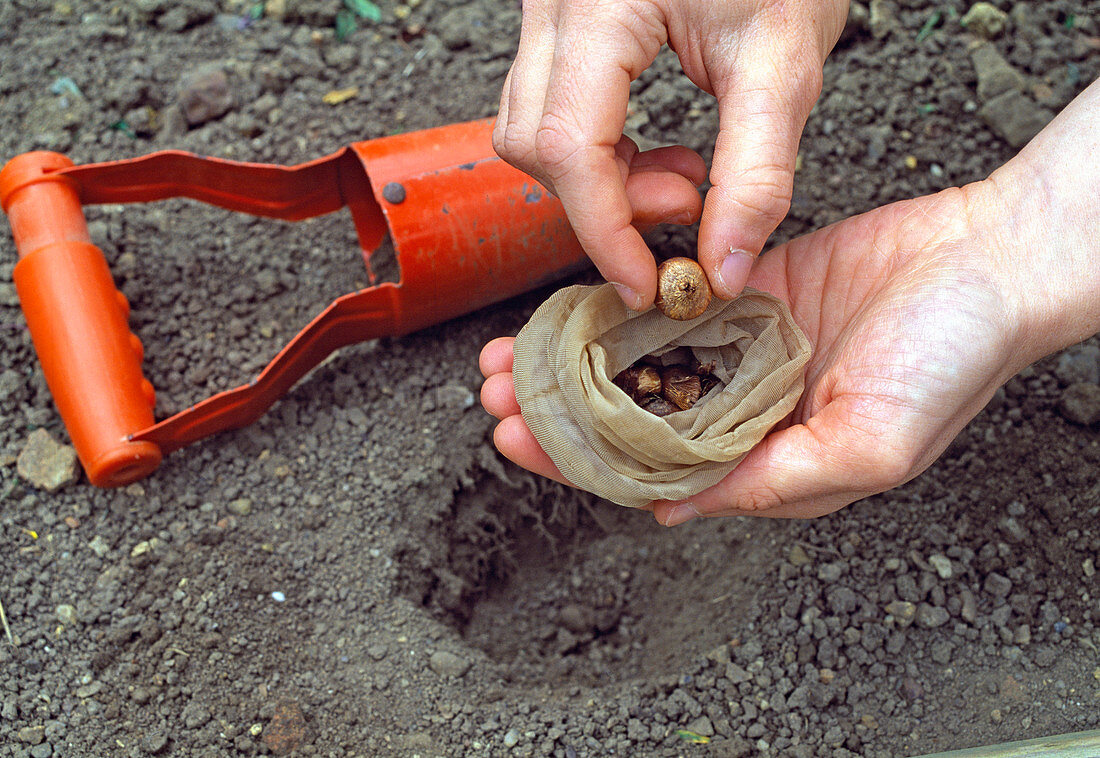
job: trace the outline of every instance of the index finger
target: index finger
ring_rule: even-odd
[[[579,38],[560,43],[552,69],[543,116],[535,139],[538,162],[551,181],[580,242],[605,279],[616,285],[626,305],[639,311],[652,303],[656,290],[656,264],[639,232],[632,225],[633,211],[626,192],[626,166],[615,153],[622,136],[632,72],[625,53],[619,56],[607,52],[613,40],[597,47],[591,28]]]

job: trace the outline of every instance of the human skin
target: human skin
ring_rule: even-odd
[[[653,503],[649,508],[660,523],[672,526],[698,516],[814,517],[833,512],[861,498],[898,486],[924,471],[989,400],[997,388],[1025,366],[1100,331],[1100,169],[1095,158],[1100,152],[1100,82],[1094,82],[1023,150],[984,181],[879,208],[789,242],[760,257],[748,282],[783,299],[815,348],[805,371],[805,391],[795,411],[719,483],[687,501]],[[538,474],[565,481],[522,421],[512,384],[510,337],[491,341],[481,353],[483,406],[500,420],[493,439],[503,455]]]
[[[519,50],[504,85],[493,141],[499,155],[533,176],[559,197],[584,249],[606,279],[616,285],[627,306],[641,310],[653,303],[657,278],[654,259],[635,226],[640,223],[692,223],[700,213],[697,187],[708,174],[702,158],[684,146],[673,146],[642,152],[623,134],[630,84],[651,64],[666,42],[678,55],[684,71],[694,84],[717,98],[719,122],[698,239],[698,257],[718,297],[731,298],[743,289],[752,262],[789,208],[798,143],[807,117],[821,90],[822,64],[839,36],[847,16],[846,0],[524,0]]]

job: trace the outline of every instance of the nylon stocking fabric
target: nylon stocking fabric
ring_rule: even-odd
[[[706,313],[690,321],[674,321],[653,309],[640,313],[625,308],[611,284],[596,286],[572,286],[559,291],[542,304],[515,338],[513,374],[515,390],[522,416],[537,440],[570,483],[626,507],[641,507],[655,499],[685,499],[722,480],[795,406],[804,388],[803,370],[813,350],[783,302],[769,294],[749,289],[733,301],[713,300]],[[645,355],[669,362],[689,350],[702,364],[712,363],[719,382],[691,408],[661,418],[642,409],[611,379]]]

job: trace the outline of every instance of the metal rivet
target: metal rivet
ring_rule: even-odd
[[[390,182],[383,187],[382,194],[384,199],[388,202],[394,204],[401,204],[406,198],[406,191],[403,185],[397,182]]]

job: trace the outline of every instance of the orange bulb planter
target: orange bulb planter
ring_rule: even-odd
[[[210,435],[250,424],[334,349],[367,339],[407,334],[519,294],[583,268],[587,262],[558,202],[531,178],[496,157],[491,147],[491,120],[452,125],[356,143],[332,155],[293,167],[236,162],[169,150],[130,160],[76,166],[62,154],[35,151],[12,158],[0,173],[0,203],[9,220],[19,256],[14,272],[15,284],[46,381],[90,481],[97,486],[119,486],[141,479],[156,469],[165,454]],[[171,197],[188,197],[239,212],[296,221],[349,207],[366,262],[389,232],[396,252],[401,281],[383,283],[340,297],[313,319],[250,383],[216,395],[158,423],[154,416],[155,393],[140,369],[145,348],[128,327],[129,304],[115,286],[103,254],[89,239],[82,204],[150,202]]]

